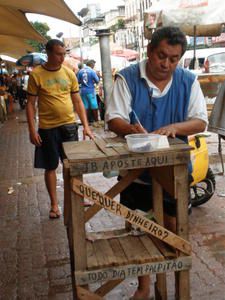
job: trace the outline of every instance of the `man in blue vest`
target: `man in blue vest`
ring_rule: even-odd
[[[169,137],[178,137],[187,142],[187,136],[193,134],[204,131],[208,122],[207,117],[207,112],[205,100],[198,81],[195,75],[188,71],[178,67],[178,63],[185,51],[186,51],[187,43],[185,35],[176,27],[163,27],[154,31],[151,42],[148,44],[147,53],[148,59],[124,69],[117,74],[111,98],[107,106],[106,119],[109,129],[122,136],[127,134],[149,132],[165,135]],[[150,179],[143,175],[129,186],[121,193],[120,198],[121,203],[132,209],[139,209],[145,211],[151,210],[151,204],[149,200],[152,194],[151,184],[149,184]],[[149,276],[139,277],[139,286],[132,299],[138,300],[149,299],[150,289],[150,280]],[[164,193],[164,209],[168,215],[174,215],[176,208],[174,201],[168,194]],[[141,125],[137,121],[137,115]]]

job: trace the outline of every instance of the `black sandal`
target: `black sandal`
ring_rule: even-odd
[[[49,218],[52,219],[56,219],[60,218],[60,211],[59,210],[55,211],[52,209],[49,211]]]

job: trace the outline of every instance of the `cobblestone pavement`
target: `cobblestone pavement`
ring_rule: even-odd
[[[0,285],[0,300],[6,300],[21,299],[19,300],[44,299],[68,300],[72,298],[68,244],[63,219],[53,220],[48,220],[49,201],[43,180],[43,171],[33,170],[33,146],[30,144],[24,112],[16,111],[0,128],[0,151],[1,155],[0,178]],[[191,294],[193,300],[225,300],[225,193],[224,176],[216,176],[217,188],[214,196],[209,202],[201,207],[194,208],[190,218],[190,238],[193,248],[193,266],[191,272]],[[101,210],[88,224],[87,229],[96,231],[120,227],[124,224],[121,219]],[[127,300],[133,293],[137,285],[136,279],[125,281],[104,298],[108,300]],[[85,181],[104,192],[109,189],[115,180],[105,178],[100,174],[90,174],[85,176]],[[62,169],[60,165],[58,172],[57,190],[61,207],[63,207],[63,194]],[[173,292],[173,276],[169,274],[169,300],[174,299]],[[210,149],[216,156],[217,142],[216,138],[209,138]],[[220,171],[221,165],[214,165],[215,171]],[[13,193],[8,194],[9,187]]]

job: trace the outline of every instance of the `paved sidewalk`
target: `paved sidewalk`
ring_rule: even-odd
[[[0,299],[5,300],[22,299],[20,300],[44,299],[68,300],[72,298],[68,243],[62,217],[58,220],[49,220],[48,216],[49,206],[49,199],[44,184],[42,171],[33,169],[33,146],[30,145],[24,111],[16,111],[0,128],[0,228]],[[225,176],[217,176],[217,189],[215,194],[209,202],[201,207],[193,209],[190,219],[190,239],[193,246],[193,266],[191,272],[191,290],[192,300],[225,300]],[[110,228],[119,228],[124,223],[121,219],[101,210],[87,225],[88,230],[98,231]],[[137,280],[126,280],[104,298],[108,300],[127,300],[133,293],[137,285]],[[115,179],[106,179],[100,173],[85,175],[85,181],[104,192],[109,189]],[[63,193],[62,168],[59,166],[58,173],[57,189],[61,207],[63,207]],[[173,276],[169,275],[169,295],[168,300],[174,299],[173,292]],[[216,138],[210,138],[210,149],[217,153],[217,142]],[[220,165],[215,165],[215,170],[220,171]],[[14,192],[7,194],[10,187]]]

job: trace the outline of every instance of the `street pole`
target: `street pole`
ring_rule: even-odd
[[[83,26],[82,28],[83,22],[81,22],[81,26],[79,32],[79,38],[80,54],[80,60],[82,64],[83,62]],[[78,14],[82,19],[87,15],[89,11],[88,7],[84,7],[86,8],[82,8],[78,13]]]
[[[80,53],[80,62],[83,63],[83,30],[82,26],[80,26],[79,31],[79,39]]]
[[[103,82],[104,98],[104,102],[106,107],[111,95],[113,85],[112,74],[111,61],[110,54],[111,56],[110,49],[110,45],[109,41],[110,31],[109,29],[100,29],[96,30],[96,35],[99,39],[100,49],[101,58],[102,74]]]

